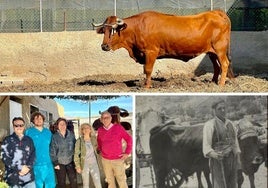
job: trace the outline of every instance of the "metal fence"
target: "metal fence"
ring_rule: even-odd
[[[184,15],[193,14],[207,10],[216,9],[221,9],[226,11],[231,18],[233,30],[243,30],[258,31],[267,30],[268,24],[268,0],[208,0],[158,0],[0,0],[0,32],[42,32],[73,31],[92,30],[91,22],[103,22],[107,16],[116,15],[123,18],[147,10],[155,10],[171,14]]]

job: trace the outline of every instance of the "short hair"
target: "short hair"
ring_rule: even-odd
[[[109,111],[105,110],[107,111],[103,111],[101,114],[101,119],[105,113],[106,114],[107,114],[111,116],[112,118],[112,115]]]
[[[82,137],[83,135],[82,131],[86,126],[90,127],[91,131],[91,135],[93,135],[93,129],[89,123],[82,123],[80,126],[79,133]]]
[[[12,121],[13,126],[14,124],[14,122],[18,120],[23,121],[24,124],[25,122],[25,120],[21,117],[14,117]]]
[[[45,117],[41,112],[37,111],[31,114],[31,122],[34,123],[35,116],[36,117],[41,116],[43,120],[44,121],[45,121]]]
[[[64,118],[60,117],[56,120],[55,125],[56,123],[57,127],[60,121],[64,121],[67,127],[67,120]]]
[[[226,103],[225,102],[223,99],[219,99],[221,100],[218,100],[212,103],[212,109],[216,109],[217,106],[222,103]]]

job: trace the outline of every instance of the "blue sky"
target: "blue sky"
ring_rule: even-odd
[[[91,116],[97,116],[99,115],[99,111],[103,111],[108,109],[108,107],[113,106],[115,105],[127,110],[130,112],[134,111],[133,110],[133,100],[132,96],[120,96],[119,98],[111,99],[101,99],[93,101],[90,104],[86,102],[83,102],[70,99],[55,99],[55,101],[64,107],[64,116],[67,118],[78,118],[89,117],[89,107],[91,107]]]

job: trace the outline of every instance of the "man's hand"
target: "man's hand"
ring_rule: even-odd
[[[57,164],[54,168],[54,169],[59,170],[60,170],[60,166],[58,165]]]
[[[23,176],[27,174],[30,170],[30,168],[28,166],[24,165],[23,165],[21,171],[19,173],[20,176]]]
[[[224,156],[223,154],[219,152],[211,151],[208,156],[217,160],[222,160]]]
[[[128,154],[122,154],[122,155],[121,159],[124,160],[126,160],[128,158]]]
[[[77,173],[81,174],[82,171],[81,168],[76,168]]]

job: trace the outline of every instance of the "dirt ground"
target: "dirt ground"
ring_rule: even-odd
[[[262,164],[257,172],[256,174],[255,172],[255,184],[256,188],[267,188],[267,168]],[[155,179],[153,174],[154,181],[152,178],[152,175],[149,167],[147,168],[141,168],[141,175],[140,188],[153,188],[153,184],[152,182],[153,180],[155,184]],[[180,187],[185,188],[196,188],[197,186],[197,180],[196,175],[195,175],[188,177],[188,182],[186,182]],[[248,188],[250,187],[250,183],[248,177],[244,174],[243,173],[244,179],[244,181],[242,185],[242,188]],[[204,186],[206,187],[206,181],[203,175],[202,176],[202,181]]]
[[[82,31],[80,32],[28,33],[0,33],[0,92],[72,92],[85,92],[110,93],[133,92],[137,93],[146,92],[174,93],[203,92],[213,93],[222,92],[234,93],[241,92],[251,92],[255,93],[264,92],[268,92],[268,72],[263,71],[268,68],[266,64],[253,59],[254,63],[246,64],[243,59],[234,59],[233,65],[235,74],[238,75],[234,81],[227,81],[226,86],[221,87],[211,82],[212,76],[212,64],[208,58],[201,55],[186,63],[177,60],[169,59],[156,60],[152,76],[152,88],[148,89],[144,89],[144,81],[143,66],[135,62],[129,56],[125,49],[120,49],[113,52],[106,52],[102,51],[100,46],[104,35],[99,35],[94,31]],[[237,49],[233,48],[234,54],[238,54]]]
[[[98,92],[108,93],[111,92],[119,93],[124,92],[159,92],[163,93],[178,92],[206,92],[210,93],[227,92],[237,93],[238,92],[249,92],[256,93],[268,91],[268,74],[263,76],[262,78],[257,78],[253,76],[246,76],[248,75],[239,76],[233,80],[229,80],[223,88],[211,82],[212,74],[208,73],[198,77],[187,75],[176,75],[169,77],[160,76],[156,77],[153,77],[152,86],[150,89],[144,88],[144,75],[137,76],[129,75],[116,75],[108,74],[93,76],[88,76],[81,78],[60,81],[48,84],[35,82],[36,83],[27,83],[19,85],[4,86],[0,87],[0,92]]]

